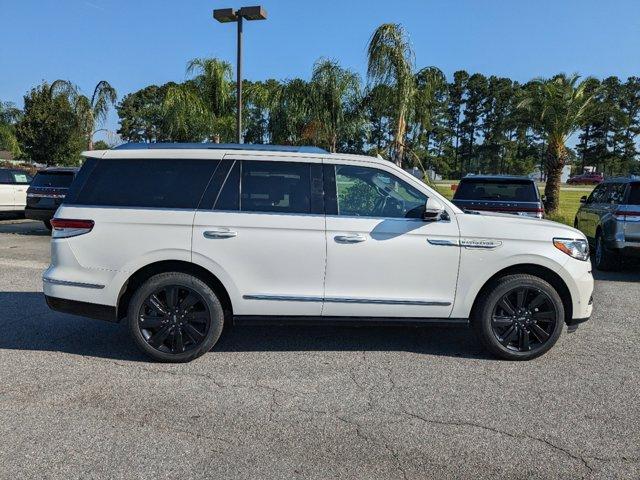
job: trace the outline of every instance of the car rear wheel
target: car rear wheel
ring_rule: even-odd
[[[596,246],[594,256],[595,267],[599,270],[604,271],[618,270],[620,262],[617,254],[606,247],[602,233],[598,233],[596,237]]]
[[[527,360],[535,358],[547,352],[560,337],[564,322],[564,306],[556,290],[546,281],[538,277],[525,274],[503,276],[493,283],[474,310],[473,326],[476,333],[487,350],[497,357],[510,360]]]
[[[128,315],[129,328],[135,342],[142,351],[154,359],[163,362],[189,362],[210,350],[218,340],[222,331],[224,320],[223,308],[215,293],[206,283],[191,275],[178,272],[171,272],[156,275],[145,282],[134,294],[129,304]]]

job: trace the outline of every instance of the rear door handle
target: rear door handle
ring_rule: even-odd
[[[236,237],[238,232],[227,229],[217,229],[215,230],[210,230],[203,233],[204,237],[208,239],[220,239]]]
[[[358,234],[351,234],[347,235],[339,235],[334,237],[335,241],[338,243],[343,243],[348,244],[364,242],[366,239],[366,237],[362,235]]]

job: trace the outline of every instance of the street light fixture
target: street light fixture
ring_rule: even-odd
[[[237,106],[236,129],[237,143],[242,143],[242,49],[243,18],[250,21],[257,20],[265,20],[267,17],[267,11],[261,6],[252,6],[248,7],[243,7],[237,10],[231,8],[217,9],[213,11],[213,15],[214,19],[221,23],[237,22]]]

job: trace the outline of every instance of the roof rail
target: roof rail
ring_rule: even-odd
[[[310,153],[329,153],[320,147],[312,146],[299,146],[279,145],[257,144],[212,143],[177,143],[161,142],[159,143],[125,143],[114,148],[114,150],[129,150],[152,149],[204,149],[237,150],[268,151],[279,152]]]

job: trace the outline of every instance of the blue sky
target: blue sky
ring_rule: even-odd
[[[640,75],[640,1],[636,0],[405,0],[319,0],[312,2],[301,0],[263,0],[269,15],[268,21],[247,23],[245,30],[244,76],[250,79],[308,77],[314,61],[320,57],[331,57],[364,76],[366,65],[366,44],[375,26],[385,22],[402,23],[409,33],[419,67],[436,65],[449,76],[457,69],[506,76],[522,81],[559,72],[576,73],[600,77]],[[113,84],[121,96],[150,84],[184,80],[187,59],[202,56],[214,56],[228,60],[235,66],[235,26],[218,24],[211,17],[212,8],[239,7],[246,3],[194,0],[0,0],[0,99],[22,105],[22,95],[42,80],[69,79],[89,94],[97,81],[105,79]],[[113,112],[106,127],[117,129],[117,117]]]

